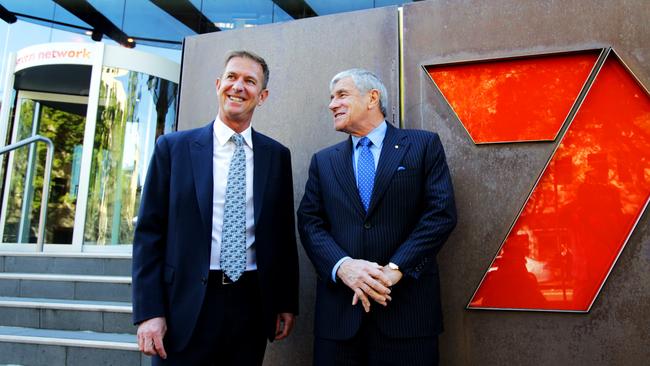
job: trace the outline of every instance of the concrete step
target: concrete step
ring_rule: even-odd
[[[106,365],[128,365],[141,366],[150,365],[150,359],[142,355],[137,349],[136,336],[131,334],[101,333],[77,331],[51,330],[15,327],[0,326],[0,364],[45,366],[58,365],[72,366],[85,365],[101,366]]]
[[[70,254],[44,253],[31,253],[13,252],[11,253],[0,253],[0,272],[33,273],[79,274],[92,275],[100,275],[131,276],[131,257],[130,253],[122,254],[97,254],[75,253]]]
[[[41,298],[0,297],[0,326],[26,327],[44,329],[75,330],[83,330],[112,333],[134,333],[137,329],[132,323],[132,305],[127,302],[91,301],[87,300],[72,300]]]
[[[105,276],[89,275],[14,273],[0,273],[0,296],[38,298],[107,301],[116,301],[131,302],[131,276]]]

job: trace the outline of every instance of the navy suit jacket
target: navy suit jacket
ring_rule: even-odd
[[[312,158],[304,196],[298,211],[298,225],[302,243],[318,274],[315,320],[315,335],[321,338],[343,340],[354,337],[361,323],[363,310],[360,304],[356,306],[351,305],[353,293],[342,281],[332,282],[331,275],[332,267],[344,256],[376,262],[382,265],[392,262],[398,265],[405,276],[392,289],[390,302],[387,307],[374,303],[370,313],[382,333],[393,338],[434,336],[442,331],[439,279],[436,255],[455,226],[456,214],[452,185],[442,145],[437,134],[418,130],[397,129],[389,124],[379,159],[371,201],[366,215],[358,193],[352,162],[352,144],[350,139],[316,153]]]
[[[164,135],[158,139],[147,176],[136,228],[133,249],[133,316],[135,324],[160,315],[166,317],[168,328],[164,344],[173,350],[182,350],[192,335],[204,298],[209,271],[211,245],[213,190],[213,122],[201,128]],[[298,274],[290,151],[279,143],[253,130],[252,135],[254,154],[254,174],[253,183],[256,256],[266,331],[270,340],[274,338],[276,313],[287,312],[298,314]]]

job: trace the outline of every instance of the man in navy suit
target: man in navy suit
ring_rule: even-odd
[[[438,365],[438,335],[442,330],[439,277],[436,256],[457,222],[452,185],[442,145],[437,134],[425,131],[397,129],[385,121],[387,98],[386,88],[374,74],[366,70],[352,69],[337,74],[330,83],[331,99],[329,107],[333,114],[335,129],[351,135],[345,141],[318,152],[312,158],[304,195],[298,211],[298,223],[302,243],[318,274],[315,325],[314,364],[318,366],[349,365]]]
[[[159,138],[150,164],[139,213],[133,248],[133,321],[139,325],[137,335],[140,350],[153,357],[153,365],[261,365],[267,340],[282,340],[290,333],[298,307],[298,274],[290,154],[288,149],[270,138],[251,129],[251,121],[255,108],[262,105],[268,96],[267,84],[269,76],[267,64],[261,57],[246,51],[235,51],[227,55],[223,74],[216,82],[219,110],[216,120],[201,128],[164,135]]]

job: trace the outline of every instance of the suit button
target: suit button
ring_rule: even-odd
[[[369,229],[373,226],[368,222],[365,222],[367,223],[364,223],[364,227],[365,229]]]
[[[206,277],[202,277],[201,280],[202,284],[205,285],[208,283],[208,279]]]

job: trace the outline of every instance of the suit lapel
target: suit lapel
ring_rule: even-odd
[[[375,177],[375,181],[372,195],[367,215],[371,214],[388,187],[391,180],[409,146],[406,135],[402,134],[400,130],[389,124],[383,143],[377,170]]]
[[[365,211],[361,202],[358,192],[352,164],[352,145],[351,138],[348,138],[347,140],[337,146],[334,153],[331,158],[332,168],[339,183],[345,193],[349,196],[349,200],[361,215],[365,217]]]
[[[196,139],[190,143],[190,152],[193,176],[197,199],[202,221],[206,229],[211,230],[212,226],[213,179],[213,123],[210,123],[202,129]]]
[[[265,188],[268,183],[267,179],[271,162],[271,154],[269,146],[260,136],[255,130],[252,130],[253,150],[254,150],[253,159],[254,163],[253,186],[254,214],[255,222],[258,222],[264,200],[262,199],[265,192]]]

